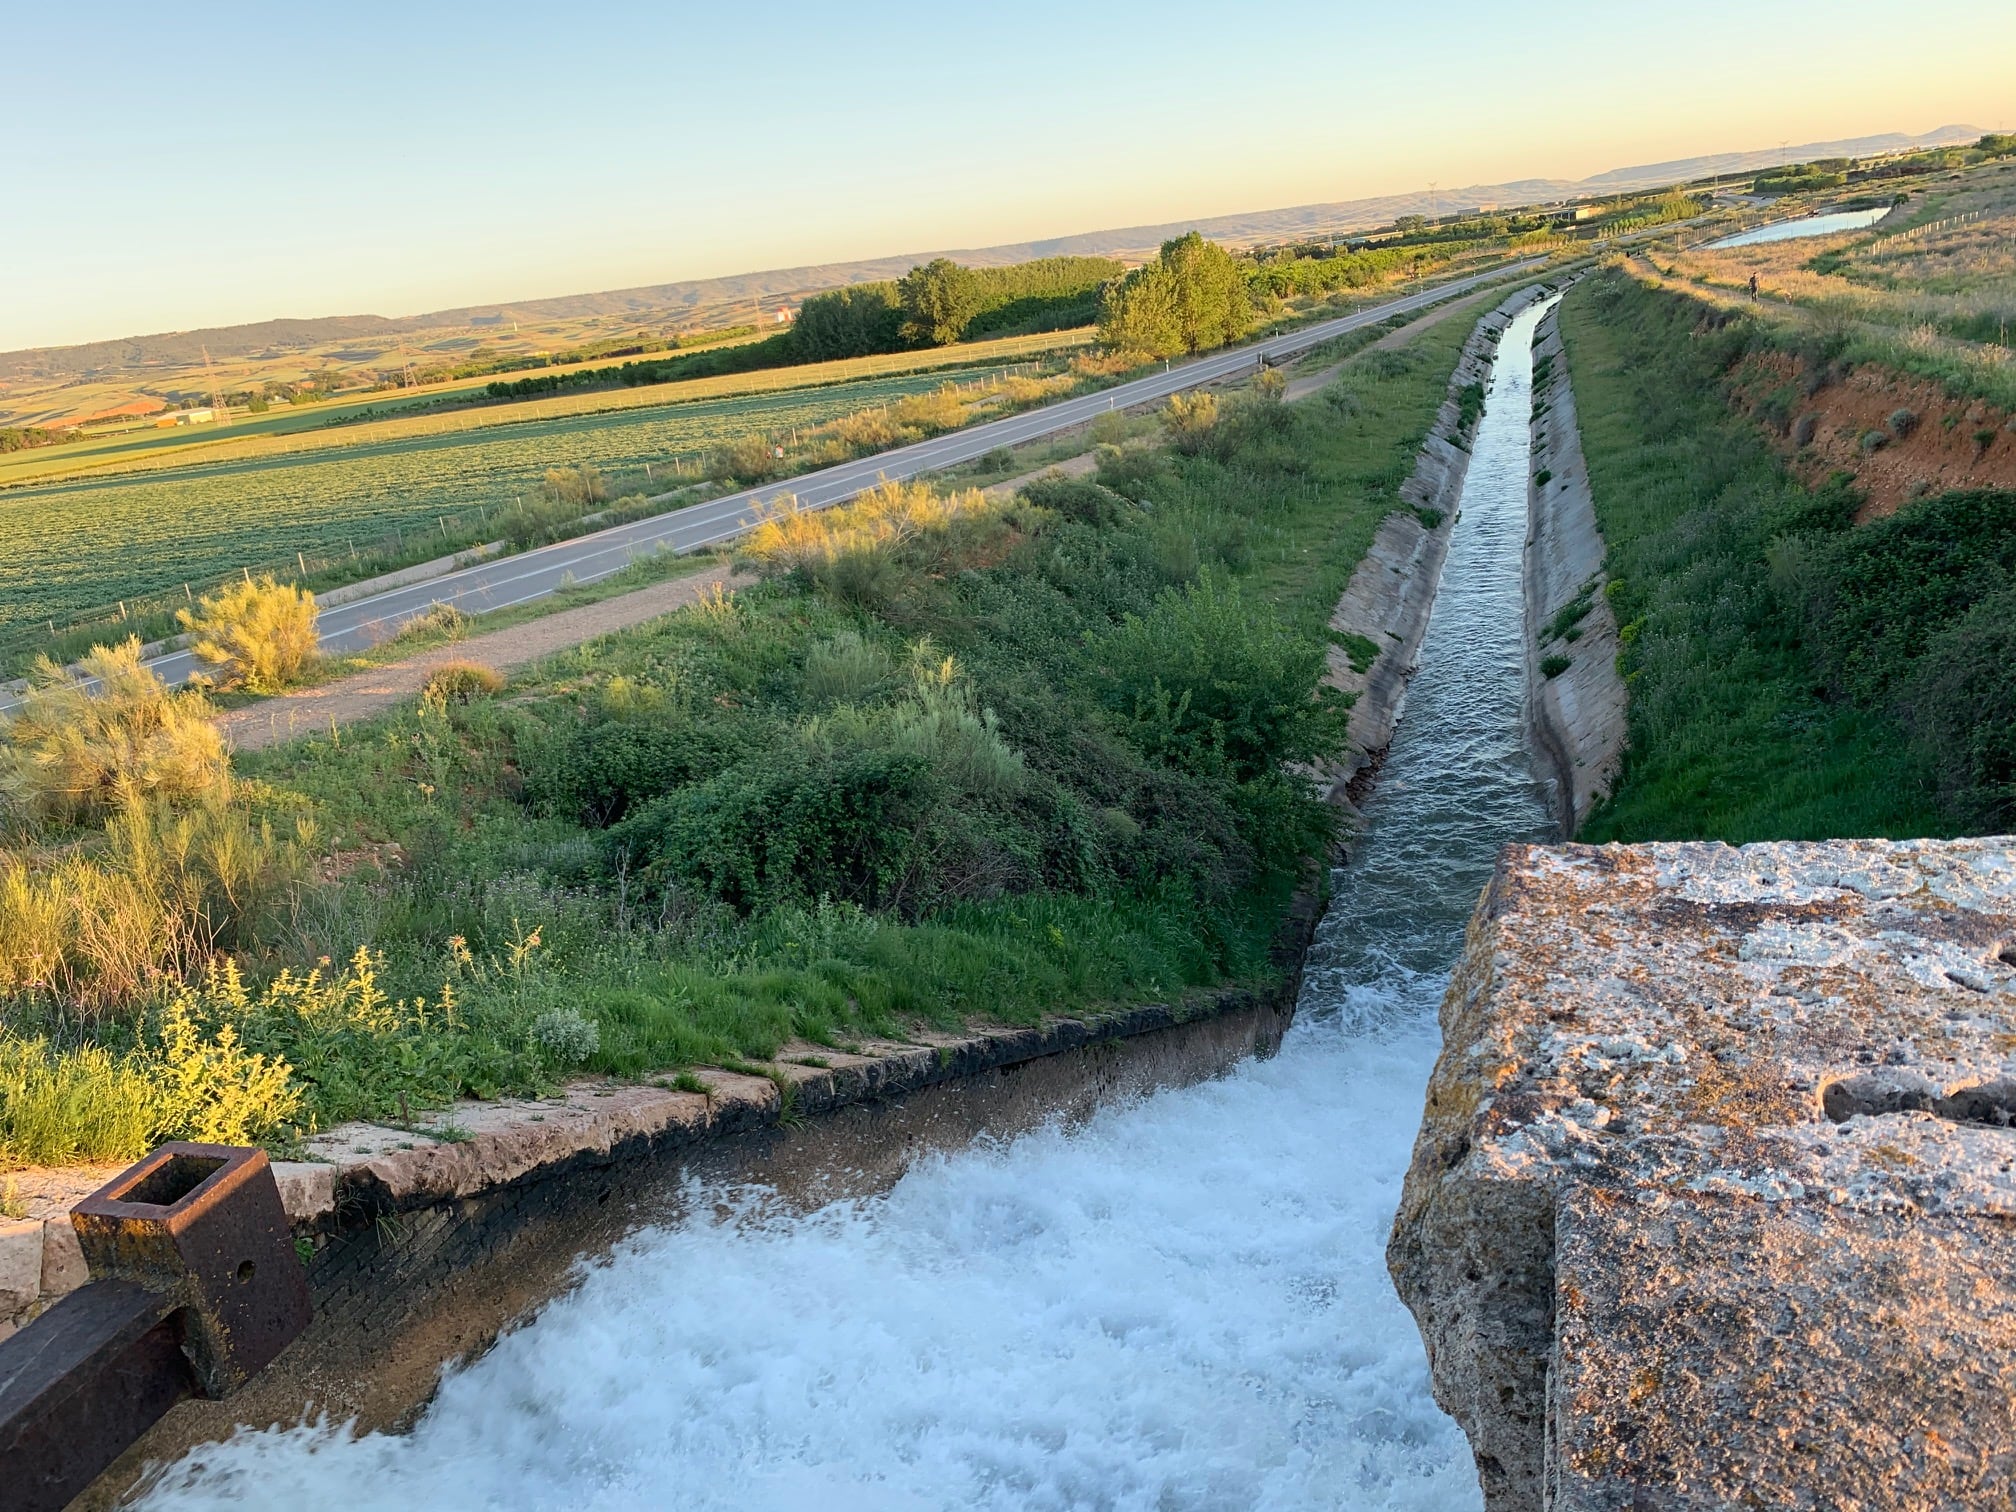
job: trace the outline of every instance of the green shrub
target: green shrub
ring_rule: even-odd
[[[1551,680],[1565,672],[1572,664],[1572,657],[1556,653],[1544,657],[1539,664],[1543,678]]]
[[[1967,490],[1929,499],[1845,533],[1836,533],[1816,548],[1811,570],[1812,592],[1806,606],[1813,626],[1811,649],[1836,687],[1858,700],[1878,704],[1890,696],[1935,634],[1997,591],[2016,574],[2016,492]]]
[[[1111,526],[1132,512],[1129,499],[1105,482],[1109,472],[1102,462],[1099,482],[1065,478],[1040,478],[1023,489],[1022,497],[1031,504],[1095,527]],[[1137,472],[1136,477],[1165,475]]]
[[[2016,828],[2016,648],[2016,590],[2006,588],[1982,598],[1951,623],[1932,634],[1901,687],[1898,700],[1906,722],[1939,775],[1942,792],[1968,825],[2001,834]]]
[[[844,630],[810,648],[806,655],[802,681],[806,697],[815,704],[856,703],[886,689],[894,679],[896,666],[889,654],[854,630]]]
[[[1162,423],[1171,445],[1179,452],[1194,454],[1203,450],[1221,414],[1217,395],[1209,390],[1198,389],[1171,395],[1161,413]]]
[[[1095,679],[1106,705],[1127,723],[1130,739],[1155,756],[1198,772],[1226,771],[1237,780],[1251,780],[1283,762],[1310,760],[1341,747],[1345,710],[1327,687],[1312,698],[1310,690],[1318,685],[1324,661],[1321,642],[1295,633],[1219,574],[1208,574],[1183,588],[1166,590],[1147,614],[1131,615],[1090,649]]]

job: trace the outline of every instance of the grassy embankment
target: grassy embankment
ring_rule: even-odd
[[[1562,315],[1599,521],[1605,535],[1630,693],[1630,745],[1616,793],[1583,826],[1587,840],[1712,837],[1730,840],[1933,834],[2008,827],[2016,816],[2016,710],[2003,673],[2016,649],[2016,495],[1978,492],[1923,499],[1890,518],[1854,526],[1857,494],[1842,476],[1810,491],[1791,479],[1758,422],[1732,408],[1729,375],[1749,351],[1784,341],[1782,330],[1644,284],[1612,268],[1571,291]]]
[[[2016,322],[2016,160],[1970,166],[1963,174],[1885,181],[1884,192],[1899,194],[1904,202],[1880,223],[1864,231],[1811,240],[1790,240],[1728,249],[1656,250],[1649,258],[1664,278],[1762,322],[1788,344],[1821,342],[1844,364],[1870,364],[1933,381],[1954,395],[2016,409],[2016,362],[2009,335]],[[1747,281],[1757,276],[1762,300],[1751,305]],[[1833,202],[1820,198],[1806,209],[1830,209]]]
[[[443,696],[376,723],[222,767],[187,722],[149,715],[147,780],[70,784],[85,799],[34,811],[20,797],[0,879],[0,1151],[16,1163],[122,1157],[173,1133],[273,1140],[353,1116],[402,1119],[459,1094],[537,1088],[578,1069],[632,1075],[764,1060],[793,1039],[816,1047],[928,1024],[1013,1021],[1263,979],[1284,903],[1330,823],[1282,764],[1337,745],[1343,709],[1316,697],[1327,613],[1406,475],[1469,322],[1460,319],[1352,364],[1325,395],[1289,408],[1254,395],[1190,423],[1172,446],[1109,451],[1098,483],[1050,484],[1003,505],[906,489],[786,524],[749,546],[768,577],[757,589],[588,646],[522,676],[503,698]]]

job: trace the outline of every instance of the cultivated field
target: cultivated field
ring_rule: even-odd
[[[942,369],[806,387],[807,369],[787,370],[799,386],[781,389],[772,373],[642,389],[528,401],[468,415],[421,417],[245,443],[272,453],[108,478],[82,478],[0,492],[0,555],[16,568],[0,580],[0,636],[53,619],[59,626],[126,598],[210,582],[244,569],[287,569],[297,552],[326,555],[369,550],[396,531],[436,535],[439,517],[511,509],[519,498],[535,499],[545,469],[589,464],[601,469],[613,495],[664,486],[675,465],[691,481],[708,451],[757,434],[788,442],[794,432],[938,388],[950,379],[972,383],[1000,374],[999,367],[949,375]],[[871,358],[822,366],[856,371],[897,365],[892,359]],[[665,402],[674,387],[689,395],[703,386],[726,396]],[[1005,345],[1011,358],[1032,347],[1027,339]]]
[[[365,442],[405,440],[539,420],[574,418],[611,410],[648,408],[698,399],[773,393],[907,374],[1021,361],[1090,344],[1088,330],[1046,333],[627,388],[593,390],[541,398],[409,414],[413,396],[396,392],[373,394],[356,401],[233,419],[231,425],[133,431],[72,444],[0,455],[0,486],[57,480],[87,473],[102,474],[284,456],[306,451],[350,448]],[[468,380],[424,397],[431,399],[479,396],[488,380]],[[556,367],[540,374],[571,371]]]

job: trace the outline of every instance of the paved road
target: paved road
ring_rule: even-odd
[[[752,527],[780,502],[794,497],[801,508],[822,508],[846,501],[883,480],[904,480],[1083,424],[1107,410],[1134,406],[1247,371],[1260,361],[1286,358],[1338,336],[1451,296],[1480,283],[1540,268],[1544,261],[1534,260],[1433,286],[1280,336],[1192,360],[1095,394],[1076,397],[879,454],[482,564],[322,610],[317,619],[321,648],[332,655],[358,651],[394,634],[406,622],[445,602],[474,615],[550,595],[564,586],[590,584],[660,550],[687,552],[735,538]],[[200,668],[192,653],[178,650],[147,663],[168,684],[179,684]],[[15,706],[8,694],[0,693],[0,714]]]

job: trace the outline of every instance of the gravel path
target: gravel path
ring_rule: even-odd
[[[234,750],[256,750],[370,717],[417,696],[429,673],[449,661],[472,660],[506,671],[604,635],[654,619],[691,603],[718,588],[732,591],[755,580],[725,563],[630,593],[426,650],[405,659],[224,713],[217,722]]]

